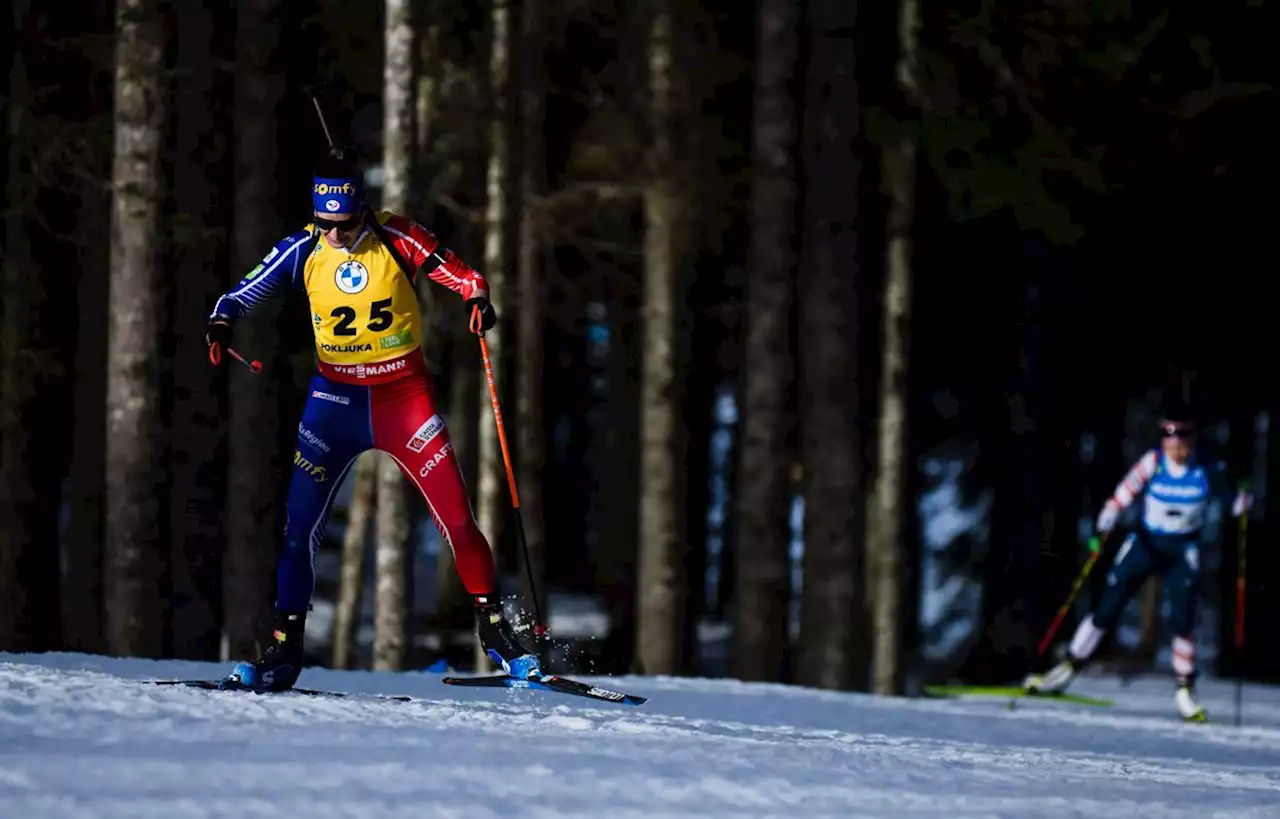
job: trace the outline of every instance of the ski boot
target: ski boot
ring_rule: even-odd
[[[240,662],[227,678],[226,683],[250,688],[259,691],[283,691],[291,689],[297,681],[303,665],[303,642],[306,614],[277,613],[271,642],[256,662]]]
[[[1023,682],[1023,689],[1028,695],[1045,694],[1058,694],[1064,692],[1075,678],[1079,669],[1078,663],[1069,656],[1043,675],[1030,674]]]
[[[1177,686],[1175,693],[1175,703],[1180,716],[1184,721],[1200,723],[1207,721],[1207,712],[1194,698],[1195,677],[1191,676],[1180,676],[1176,678]]]
[[[521,679],[530,679],[542,676],[539,660],[536,654],[521,644],[510,623],[504,615],[501,602],[492,595],[475,595],[474,599],[478,636],[488,656],[502,667],[509,676]]]

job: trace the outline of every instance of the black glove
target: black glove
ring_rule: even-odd
[[[483,296],[478,296],[466,301],[465,305],[470,329],[474,332],[485,333],[496,324],[496,312],[488,298]],[[480,326],[478,332],[472,323],[472,314],[475,307],[480,309]]]
[[[231,326],[228,320],[222,316],[216,315],[211,317],[207,324],[206,331],[206,342],[208,346],[210,362],[215,366],[220,364],[223,351],[228,345],[231,334]]]

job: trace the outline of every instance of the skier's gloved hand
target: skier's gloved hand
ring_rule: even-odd
[[[486,332],[496,324],[496,312],[488,298],[482,294],[467,300],[465,304],[469,325],[472,332],[481,333]],[[474,308],[479,308],[479,327],[477,328],[473,319]]]
[[[1103,534],[1109,533],[1114,527],[1118,519],[1120,511],[1117,505],[1109,501],[1103,506],[1096,523],[1096,529]]]
[[[218,366],[221,362],[223,351],[227,348],[231,334],[231,326],[229,321],[226,317],[218,315],[212,315],[208,321],[205,336],[208,349],[209,360],[214,366]]]

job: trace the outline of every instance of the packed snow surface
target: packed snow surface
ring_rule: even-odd
[[[145,684],[144,680],[220,676],[229,666],[60,654],[0,656],[0,817],[261,818],[520,817],[897,817],[918,819],[1104,817],[1131,819],[1280,817],[1280,689],[1246,685],[1242,726],[1235,727],[1232,682],[1202,680],[1200,694],[1215,723],[1191,726],[1176,719],[1169,678],[1157,676],[1127,685],[1108,677],[1082,678],[1073,691],[1116,700],[1112,708],[1030,700],[1010,712],[1001,698],[897,699],[717,680],[628,677],[583,679],[651,698],[636,708],[541,692],[445,687],[437,674],[306,671],[298,684],[313,688],[412,695],[412,702],[215,692]]]

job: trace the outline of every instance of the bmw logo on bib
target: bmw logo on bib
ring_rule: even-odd
[[[340,264],[336,269],[335,282],[338,288],[346,294],[356,294],[364,290],[369,280],[369,274],[366,268],[360,261],[348,260]]]

